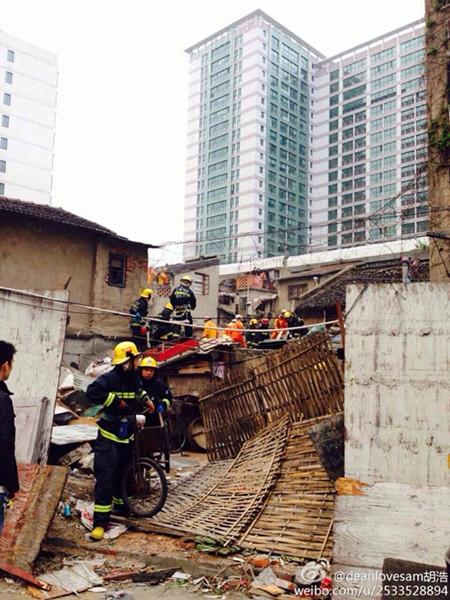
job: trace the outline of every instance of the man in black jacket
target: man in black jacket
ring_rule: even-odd
[[[10,396],[13,394],[8,389],[5,382],[8,378],[11,372],[13,365],[13,359],[16,351],[13,345],[4,341],[0,341],[0,533],[3,527],[5,508],[9,499],[12,499],[19,489],[18,473],[15,455],[15,428],[14,421],[15,417],[12,402]]]
[[[168,341],[180,338],[179,326],[170,323],[174,308],[172,304],[168,302],[157,316],[158,321],[154,321],[152,328],[152,339],[158,341]],[[159,321],[165,321],[168,323],[163,323]]]
[[[105,529],[108,525],[113,507],[119,511],[124,509],[124,503],[121,494],[121,482],[123,470],[131,458],[131,443],[134,437],[135,415],[146,407],[150,412],[154,411],[154,406],[142,388],[137,370],[140,355],[134,342],[121,342],[115,347],[112,363],[113,369],[97,378],[87,389],[87,397],[94,404],[103,404],[103,413],[98,422],[99,433],[95,444],[94,473],[96,478],[94,514],[94,527],[90,537],[98,542],[104,537]]]
[[[170,296],[170,302],[174,308],[174,313],[172,318],[181,322],[193,323],[191,311],[195,310],[197,301],[194,293],[191,288],[193,281],[192,277],[188,275],[183,275],[180,280],[180,285],[174,288]],[[193,328],[189,326],[185,326],[185,337],[193,337]]]
[[[149,302],[152,296],[153,292],[150,288],[144,288],[141,292],[139,298],[136,299],[129,311],[131,315],[130,326],[130,331],[133,341],[141,351],[147,347],[147,337],[146,339],[147,323],[144,318],[147,317],[149,308]]]
[[[147,415],[146,422],[149,426],[159,425],[158,417],[158,413],[163,413],[171,407],[173,401],[173,397],[170,388],[164,382],[157,378],[156,371],[159,365],[153,357],[148,356],[141,359],[139,365],[139,369],[141,380],[141,385],[155,407],[155,413]]]

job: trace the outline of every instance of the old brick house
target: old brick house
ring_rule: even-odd
[[[128,312],[130,306],[147,280],[147,250],[151,245],[127,239],[102,226],[59,208],[0,197],[0,286],[9,288],[35,290],[52,290],[69,289],[70,301],[111,310]],[[128,335],[128,318],[96,312],[78,307],[70,306],[66,343],[66,355],[95,354],[112,345],[114,339]]]

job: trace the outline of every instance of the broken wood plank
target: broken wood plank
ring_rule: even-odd
[[[19,472],[20,490],[16,495],[11,509],[7,511],[4,527],[0,539],[0,561],[18,568],[23,571],[31,573],[33,563],[39,552],[41,543],[45,536],[56,509],[65,484],[68,472],[66,468],[57,466],[41,466],[34,464],[19,464]]]
[[[317,333],[285,345],[281,350],[269,354],[255,365],[250,376],[219,386],[216,392],[200,400],[200,408],[204,423],[208,449],[209,460],[218,460],[235,457],[244,443],[250,439],[269,423],[275,423],[286,415],[293,423],[303,418],[312,418],[343,411],[343,376],[342,367],[331,346],[327,334]]]
[[[30,573],[24,570],[19,567],[15,566],[1,560],[0,561],[0,571],[11,575],[20,579],[41,589],[46,590],[50,590],[51,586],[47,583],[35,577]]]

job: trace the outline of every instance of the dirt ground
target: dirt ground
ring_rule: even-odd
[[[36,575],[70,566],[79,561],[96,561],[100,565],[93,570],[101,577],[116,571],[175,569],[190,575],[192,584],[169,579],[162,585],[136,584],[130,580],[104,583],[105,591],[81,593],[63,597],[101,600],[109,598],[113,593],[122,591],[128,593],[122,600],[134,600],[164,598],[168,600],[193,600],[197,598],[223,598],[229,600],[236,600],[246,597],[227,588],[217,589],[229,577],[239,580],[239,570],[236,563],[230,558],[210,556],[195,549],[195,541],[140,531],[128,531],[113,541],[92,542],[77,513],[73,511],[72,517],[66,518],[59,512],[55,515],[46,538],[41,546],[41,552],[35,563]],[[92,500],[95,479],[89,474],[77,472],[70,475],[62,496],[63,503],[69,501],[73,505],[76,500]],[[187,453],[182,456],[172,456],[171,485],[176,484],[206,464],[206,455]],[[0,578],[0,597],[5,599],[32,598],[25,583],[9,578]]]
[[[116,592],[122,592],[129,596],[123,596],[120,600],[154,600],[158,599],[167,600],[195,600],[199,598],[207,599],[212,598],[219,600],[243,600],[247,597],[240,593],[228,592],[221,596],[213,593],[206,593],[201,590],[196,590],[190,585],[164,584],[156,586],[138,585],[125,583],[122,585],[108,586],[108,591],[99,593],[90,592],[86,592],[64,596],[65,599],[70,600],[77,598],[84,600],[104,600]],[[27,592],[25,587],[19,587],[12,584],[8,584],[0,579],[0,596],[6,600],[24,600],[28,598],[33,598]]]

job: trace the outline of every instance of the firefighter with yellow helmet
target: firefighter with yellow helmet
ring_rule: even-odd
[[[142,387],[138,371],[140,355],[136,345],[129,340],[116,345],[112,361],[113,369],[97,378],[87,389],[87,397],[92,404],[101,404],[103,408],[101,417],[98,422],[98,436],[95,443],[94,470],[96,481],[95,488],[94,527],[90,537],[97,541],[102,539],[109,523],[111,510],[124,511],[124,503],[121,496],[120,485],[123,470],[131,458],[131,443],[134,437],[135,415],[141,410],[154,411],[154,405]]]
[[[180,284],[174,288],[170,296],[170,301],[174,308],[174,313],[173,318],[181,323],[181,322],[188,323],[192,325],[193,321],[191,311],[195,310],[197,302],[195,295],[191,288],[194,279],[189,275],[183,275],[180,279]],[[185,337],[193,337],[193,328],[189,326],[185,326]]]
[[[148,328],[145,318],[148,314],[149,308],[149,302],[154,292],[149,288],[143,288],[138,299],[136,299],[129,311],[131,315],[130,326],[130,332],[133,340],[140,350],[144,350],[147,346],[147,340],[146,336]]]
[[[139,363],[139,371],[142,387],[155,407],[155,413],[147,416],[147,425],[153,425],[158,424],[155,420],[156,413],[165,413],[171,406],[173,401],[173,397],[170,389],[162,380],[157,377],[157,371],[159,366],[156,360],[152,356],[142,357]]]

